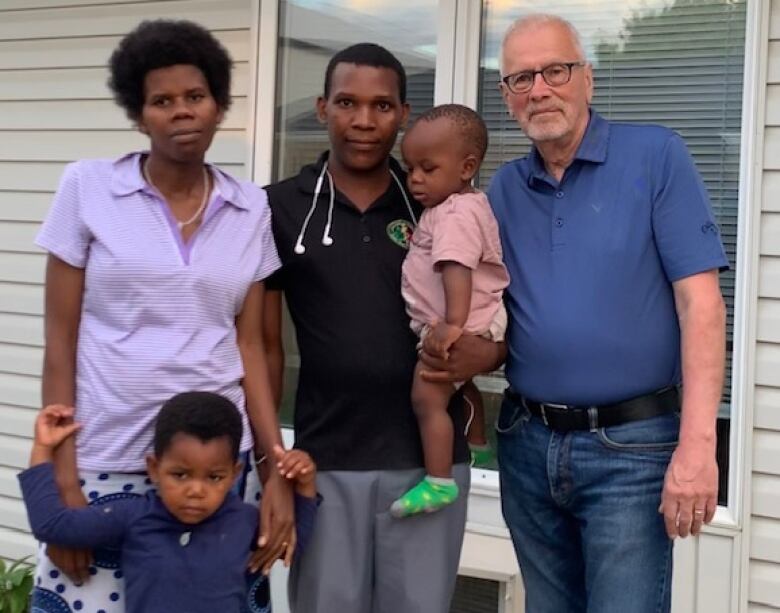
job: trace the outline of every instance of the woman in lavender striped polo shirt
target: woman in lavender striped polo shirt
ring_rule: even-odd
[[[75,406],[82,430],[55,460],[60,494],[70,506],[101,503],[124,496],[142,495],[151,485],[144,472],[157,410],[173,394],[190,390],[213,391],[228,397],[243,411],[244,433],[241,450],[268,449],[282,441],[271,395],[261,332],[264,278],[279,267],[265,193],[251,183],[237,180],[203,161],[205,154],[230,102],[230,59],[224,48],[204,29],[187,21],[146,21],[122,40],[112,57],[110,86],[118,103],[150,141],[149,151],[129,154],[116,160],[83,160],[68,166],[36,243],[49,252],[46,276],[46,346],[43,377],[43,406],[58,403]],[[114,551],[79,552],[48,547],[47,556],[40,556],[33,609],[48,612],[88,611],[123,612],[122,574]],[[273,470],[265,489],[262,528],[267,556],[276,556],[294,543],[291,492],[280,475]]]

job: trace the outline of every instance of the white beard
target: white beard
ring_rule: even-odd
[[[539,142],[543,142],[560,139],[572,130],[569,119],[570,114],[564,109],[560,109],[561,112],[551,115],[545,115],[540,118],[528,120],[521,123],[521,127],[526,134],[532,141]]]

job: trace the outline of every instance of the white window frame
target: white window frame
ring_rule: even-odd
[[[755,205],[760,188],[758,184],[760,153],[757,149],[762,125],[762,72],[765,68],[766,54],[763,20],[768,19],[769,0],[747,0],[746,34],[738,206],[738,232],[732,372],[732,401],[729,449],[730,459],[728,505],[718,507],[714,522],[704,530],[719,534],[734,533],[742,529],[751,444],[752,405],[757,294],[759,215]],[[474,0],[439,0],[436,72],[434,103],[456,102],[477,108],[482,27],[482,3]],[[254,14],[259,22],[254,24],[256,57],[253,78],[254,110],[253,143],[250,167],[253,181],[261,185],[272,181],[278,37],[279,0],[252,0]],[[469,513],[469,529],[485,534],[506,535],[504,524],[495,511],[498,494],[498,473],[492,470],[472,469],[471,503]],[[482,389],[501,393],[503,386],[497,379],[479,378],[478,383]]]

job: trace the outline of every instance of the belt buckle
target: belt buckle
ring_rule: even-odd
[[[540,409],[542,420],[545,426],[550,427],[546,414],[546,410],[548,407],[552,409],[569,409],[569,405],[564,404],[548,403],[540,403]]]
[[[587,411],[589,426],[589,430],[592,434],[598,430],[598,408],[595,406],[589,406]]]

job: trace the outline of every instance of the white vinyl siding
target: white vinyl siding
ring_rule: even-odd
[[[780,609],[780,2],[774,0],[771,6],[769,35],[764,140],[759,249],[758,297],[756,335],[756,361],[754,405],[752,476],[752,514],[748,538],[750,559],[748,583],[749,612],[754,613]]]
[[[236,60],[233,91],[235,103],[210,151],[210,159],[238,176],[249,176],[251,147],[267,145],[273,134],[261,134],[253,144],[252,53],[253,0],[0,0],[0,557],[17,558],[32,553],[34,544],[26,529],[25,513],[17,495],[16,472],[26,464],[32,425],[40,400],[44,255],[33,247],[32,239],[49,206],[64,164],[82,157],[112,157],[144,145],[145,139],[134,131],[106,90],[106,61],[122,35],[144,18],[168,17],[193,19],[211,28]],[[741,555],[751,559],[743,577],[750,604],[739,613],[763,613],[780,610],[780,0],[760,0],[771,3],[767,70],[759,85],[766,93],[763,134],[763,169],[759,177],[760,193],[744,206],[761,208],[760,232],[749,240],[759,241],[758,284],[753,405],[754,417],[751,429],[752,474],[746,484],[752,513],[746,532],[715,528],[699,539],[682,541],[675,548],[676,575],[674,612],[732,611],[734,560]],[[494,488],[483,496],[476,480],[469,508],[469,529],[462,570],[469,575],[504,579],[515,574],[510,546],[505,542]],[[478,0],[439,0],[439,6],[465,7]],[[521,584],[514,582],[517,592],[508,607],[520,612]],[[482,535],[482,531],[502,542],[500,547]]]
[[[0,557],[16,558],[33,553],[34,542],[27,532],[27,524],[16,481],[17,471],[26,465],[33,422],[40,400],[40,373],[43,350],[43,282],[45,255],[33,245],[33,239],[46,213],[64,165],[79,158],[114,157],[145,146],[146,138],[136,132],[113,100],[106,86],[108,58],[122,36],[145,18],[186,18],[207,26],[228,49],[235,63],[233,78],[233,104],[210,151],[209,159],[240,178],[249,176],[251,101],[252,0],[114,0],[0,0],[0,417]]]

